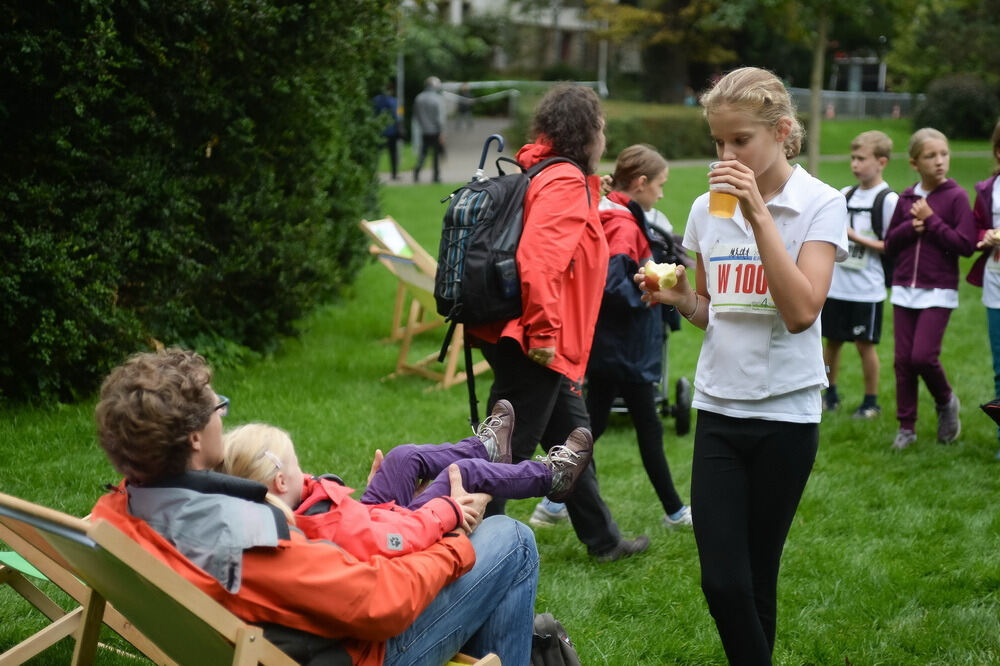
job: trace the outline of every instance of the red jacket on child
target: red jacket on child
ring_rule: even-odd
[[[302,503],[294,510],[296,525],[309,538],[330,540],[359,559],[366,560],[376,555],[392,557],[423,550],[440,539],[446,533],[455,530],[462,521],[462,510],[451,497],[436,497],[414,511],[391,502],[374,505],[364,504],[350,496],[354,490],[330,478],[307,477],[304,483]]]

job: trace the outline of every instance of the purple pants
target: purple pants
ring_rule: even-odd
[[[517,464],[494,463],[489,461],[486,449],[478,437],[473,436],[454,444],[404,444],[391,449],[385,456],[381,466],[361,497],[361,503],[374,504],[392,501],[407,508],[416,509],[435,497],[450,496],[451,485],[447,469],[452,462],[460,468],[464,490],[470,492],[487,493],[496,497],[519,499],[544,496],[551,489],[552,473],[549,467],[539,461],[523,461]],[[418,480],[432,480],[425,490],[414,498],[414,493]]]
[[[894,344],[894,364],[896,379],[897,418],[901,428],[913,430],[917,417],[918,391],[918,379],[922,377],[937,406],[947,404],[951,398],[952,390],[939,359],[943,338],[952,309],[936,307],[917,310],[894,305],[893,312]]]

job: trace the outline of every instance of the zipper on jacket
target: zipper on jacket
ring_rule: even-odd
[[[910,287],[916,287],[917,278],[919,263],[920,253],[922,242],[922,236],[918,239],[914,255],[914,265],[913,269],[911,282]]]

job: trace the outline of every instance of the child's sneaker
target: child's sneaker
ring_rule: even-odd
[[[828,390],[824,392],[823,401],[823,411],[835,411],[839,409],[840,403],[839,399],[836,393],[832,393]]]
[[[897,433],[893,442],[891,448],[895,450],[904,450],[916,442],[917,437],[914,431],[906,429],[900,429]]]
[[[511,440],[515,419],[513,407],[509,401],[501,399],[496,402],[489,417],[479,425],[475,432],[485,447],[490,461],[509,464],[512,460],[511,445]]]
[[[564,445],[558,445],[551,447],[546,456],[537,456],[536,459],[549,467],[552,471],[551,487],[547,497],[556,502],[562,502],[571,495],[579,478],[591,461],[593,452],[593,438],[589,429],[578,427],[570,433]]]
[[[672,516],[668,514],[663,517],[663,521],[664,526],[671,528],[688,527],[692,526],[692,514],[690,506],[685,505]]]
[[[877,405],[861,405],[853,412],[852,417],[854,419],[872,420],[878,418],[881,414],[881,408]]]
[[[545,498],[537,504],[528,522],[535,527],[550,527],[564,521],[568,520],[569,516],[567,508],[564,504],[553,502],[547,498]]]
[[[939,443],[946,444],[953,443],[958,437],[961,431],[960,412],[960,404],[957,394],[953,393],[948,403],[942,406],[936,406],[936,410],[938,414],[938,421],[937,438]]]

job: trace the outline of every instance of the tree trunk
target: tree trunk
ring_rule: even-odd
[[[822,96],[825,55],[828,42],[829,16],[824,8],[820,6],[817,22],[817,32],[814,44],[812,69],[810,79],[809,130],[807,137],[808,169],[811,174],[818,177],[819,169],[821,138],[821,129],[823,113],[822,104]]]

